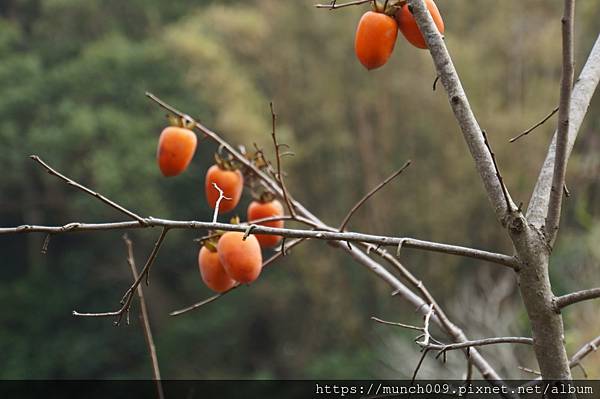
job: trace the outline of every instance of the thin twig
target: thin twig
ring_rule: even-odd
[[[396,295],[411,304],[422,314],[430,306],[427,304],[433,304],[435,308],[436,312],[432,319],[454,342],[462,342],[468,340],[463,331],[449,320],[442,309],[437,305],[435,300],[422,282],[418,280],[392,255],[383,250],[375,250],[376,254],[380,256],[385,260],[389,262],[401,272],[403,279],[407,279],[411,285],[415,287],[417,292],[414,292],[397,278],[381,264],[375,261],[365,253],[354,247],[350,250],[342,243],[333,241],[332,245],[347,252],[359,263],[390,285],[393,290],[392,295]],[[499,375],[494,369],[476,349],[471,349],[471,356],[474,365],[485,379],[491,384],[495,386],[505,386]],[[369,246],[363,243],[362,247],[366,248]]]
[[[46,255],[48,250],[48,248],[51,238],[51,234],[47,234],[44,240],[42,245],[41,254]]]
[[[467,369],[466,374],[464,379],[465,381],[463,385],[464,386],[469,386],[471,383],[473,371],[473,362],[469,354],[471,349],[467,349]]]
[[[547,115],[540,121],[536,123],[536,124],[524,131],[518,135],[510,139],[509,142],[512,143],[523,137],[527,135],[542,125],[552,117],[559,109],[559,107],[556,107]]]
[[[598,35],[585,63],[575,83],[571,97],[571,105],[569,119],[569,128],[567,148],[567,159],[572,151],[583,122],[600,79],[600,35]],[[540,171],[532,194],[529,203],[526,216],[528,221],[537,228],[542,228],[545,222],[552,183],[552,179],[555,160],[555,149],[557,137],[557,132],[555,132],[551,143],[549,147],[542,167]]]
[[[429,349],[425,349],[423,352],[423,353],[418,362],[412,377],[411,380],[411,384],[409,385],[413,386],[412,385],[416,379],[418,372],[420,369],[422,365],[425,358],[429,351]]]
[[[539,371],[529,368],[521,366],[518,366],[518,369],[524,371],[524,372],[536,375],[541,376],[541,374]]]
[[[554,168],[547,215],[545,229],[549,244],[552,245],[557,234],[560,222],[563,194],[567,164],[568,140],[570,121],[570,113],[571,97],[573,86],[574,64],[573,34],[575,0],[565,0],[564,7],[564,12],[562,20],[562,43],[563,47],[562,72],[560,94],[558,123],[555,158]]]
[[[276,131],[277,116],[274,110],[273,102],[270,102],[270,108],[272,119],[272,130],[271,134],[276,158],[276,172],[275,179],[280,185],[284,200],[287,205],[289,212],[293,217],[297,216],[295,208],[290,195],[284,182],[281,164],[281,157],[280,148],[287,145],[279,143],[277,138]]]
[[[512,206],[508,192],[504,183],[503,178],[499,170],[495,154],[491,148],[488,139],[486,132],[482,128],[481,132],[483,136],[485,145],[490,154],[495,172],[497,178],[500,186],[501,186],[504,197],[506,204],[506,208],[509,213],[513,211]]]
[[[586,357],[595,352],[600,348],[600,335],[592,340],[583,345],[571,358],[569,362],[569,368],[573,369],[573,368],[582,366],[582,362]],[[543,377],[539,377],[520,386],[523,387],[527,387],[537,385]],[[535,374],[541,375],[541,373],[534,371]],[[530,371],[525,369],[524,371]]]
[[[128,313],[135,291],[140,284],[143,278],[148,274],[149,270],[157,256],[163,242],[168,231],[168,228],[163,228],[159,237],[155,243],[154,247],[145,264],[139,276],[127,291],[126,291],[121,300],[122,307],[117,311],[97,313],[81,313],[77,311],[73,311],[73,316],[80,317],[118,317],[114,325],[119,325],[124,314]]]
[[[69,185],[77,188],[98,199],[104,203],[126,215],[134,219],[143,225],[144,223],[144,219],[138,215],[100,194],[79,183],[76,182],[60,173],[51,167],[42,160],[39,156],[35,155],[31,155],[30,158],[39,164],[44,167],[49,174],[57,177],[65,182]]]
[[[220,189],[216,183],[212,183],[213,187],[218,191],[219,195],[219,196],[215,204],[215,208],[214,210],[212,222],[216,223],[218,219],[220,204],[223,199],[228,200],[233,200],[230,198],[225,196],[223,191],[221,188]]]
[[[349,1],[351,2],[337,4],[335,0],[331,2],[333,3],[327,4],[316,4],[315,7],[318,8],[323,8],[332,10],[350,6],[355,6],[373,2],[373,0],[361,0]]]
[[[596,338],[582,346],[572,357],[570,361],[570,367],[572,368],[580,364],[583,359],[600,348],[600,336],[596,337]]]
[[[395,326],[407,329],[415,330],[423,332],[425,328],[416,326],[396,322],[392,322],[380,319],[380,318],[375,317],[371,317],[371,320],[373,320],[377,322],[382,324]]]
[[[171,316],[178,316],[197,309],[202,307],[218,299],[241,286],[239,283],[234,286],[226,291],[212,296],[206,299],[182,309],[174,311],[169,314]],[[278,259],[283,256],[283,251],[279,251],[264,262],[262,266],[263,269],[266,268],[273,263]],[[292,248],[306,240],[304,239],[298,239],[292,241],[287,245],[285,249],[286,253]]]
[[[418,344],[427,347],[430,345],[431,335],[429,331],[430,320],[433,315],[435,311],[433,304],[429,305],[429,310],[425,316],[424,319],[424,325],[423,329],[424,333],[423,340],[421,341],[417,341]]]
[[[426,42],[436,68],[436,72],[446,91],[451,107],[465,139],[494,210],[497,220],[504,225],[507,221],[507,211],[512,210],[512,205],[506,207],[506,196],[510,200],[506,187],[498,183],[492,159],[482,139],[480,126],[476,119],[459,77],[442,36],[436,26],[424,0],[409,0],[408,3],[412,8],[414,18]]]
[[[137,292],[140,303],[140,317],[146,342],[151,360],[153,371],[154,380],[156,385],[158,399],[164,399],[164,393],[162,385],[160,371],[155,346],[151,329],[147,307],[143,291],[142,285],[138,285]],[[127,249],[127,261],[131,269],[134,281],[138,279],[138,272],[134,258],[132,242],[126,234],[123,236]]]
[[[478,340],[468,341],[460,343],[443,345],[425,344],[421,342],[416,342],[420,345],[429,349],[441,351],[435,356],[438,357],[444,352],[455,350],[489,345],[504,344],[504,343],[533,345],[533,339],[524,337],[497,337],[493,338],[490,338]]]
[[[600,288],[593,288],[572,293],[568,294],[555,298],[554,303],[555,307],[557,311],[573,304],[588,300],[600,299]]]
[[[161,234],[155,245],[146,265],[145,266],[142,272],[143,275],[145,270],[146,280],[146,285],[150,285],[149,284],[150,269],[156,257],[161,246],[168,231],[168,227],[166,227],[162,229]]]
[[[357,202],[348,213],[342,222],[338,230],[343,231],[346,227],[351,218],[358,209],[375,194],[403,172],[407,168],[411,165],[411,161],[409,160],[399,169],[392,174],[370,191]]]

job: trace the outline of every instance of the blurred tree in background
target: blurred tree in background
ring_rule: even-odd
[[[435,73],[429,55],[399,40],[390,64],[368,74],[354,58],[353,35],[362,7],[333,12],[313,9],[311,1],[232,1],[4,0],[0,6],[0,168],[6,172],[0,180],[0,226],[121,220],[121,216],[48,176],[27,157],[36,153],[59,170],[143,215],[179,219],[210,220],[211,213],[204,201],[203,176],[212,159],[215,145],[202,142],[192,167],[181,177],[163,180],[155,164],[156,138],[167,120],[143,95],[150,90],[199,119],[234,143],[263,146],[269,152],[270,117],[268,103],[273,100],[280,119],[279,138],[290,145],[297,156],[285,159],[289,186],[295,196],[326,221],[336,224],[363,194],[409,158],[415,163],[406,174],[371,200],[352,221],[350,228],[372,233],[407,236],[510,252],[512,247],[497,225],[467,152],[442,90],[431,91]],[[159,257],[147,292],[163,378],[358,378],[411,376],[418,354],[410,333],[373,324],[368,317],[376,315],[403,322],[419,322],[413,309],[390,296],[387,288],[325,244],[310,242],[297,248],[256,283],[194,313],[170,319],[167,312],[210,295],[200,281],[196,260],[198,248],[190,232],[172,231]],[[2,236],[0,242],[3,258],[0,270],[0,327],[1,378],[149,378],[150,366],[138,321],[116,328],[106,319],[73,319],[70,310],[101,311],[114,308],[131,281],[119,232],[52,237],[46,256],[41,254],[43,235]],[[555,125],[555,118],[514,145],[507,141],[556,107],[560,74],[560,3],[539,0],[495,2],[491,13],[487,0],[437,1],[446,21],[446,40],[480,123],[488,132],[508,184],[519,201],[528,199]],[[408,267],[429,285],[442,304],[471,338],[530,333],[512,273],[473,260],[405,250],[402,256]],[[553,286],[565,292],[597,280],[600,258],[597,243],[600,238],[600,116],[597,99],[591,106],[566,177],[571,190],[552,268]],[[567,341],[571,351],[600,332],[600,316],[591,302],[566,311]],[[579,0],[576,22],[577,61],[580,66],[600,29],[600,2]],[[500,347],[483,349],[506,376],[524,377],[515,366],[536,367],[530,348]],[[156,231],[131,232],[139,264],[150,252]],[[422,376],[458,376],[451,364],[426,361]],[[589,376],[600,378],[599,362],[588,362]]]

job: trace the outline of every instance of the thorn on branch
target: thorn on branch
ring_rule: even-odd
[[[586,379],[589,377],[587,371],[583,365],[582,363],[577,363],[577,367],[579,367],[583,374]]]
[[[396,258],[398,258],[399,260],[400,256],[402,247],[406,240],[407,239],[401,239],[398,244],[396,251]]]
[[[436,87],[438,82],[440,78],[440,74],[439,76],[438,74],[434,80],[432,87],[433,91],[436,91]]]

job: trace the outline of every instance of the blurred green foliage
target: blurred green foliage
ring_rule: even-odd
[[[211,213],[203,199],[203,177],[216,146],[204,140],[190,169],[179,178],[163,179],[155,164],[156,137],[166,122],[162,111],[143,97],[150,90],[203,122],[234,143],[251,148],[254,142],[271,154],[269,100],[275,102],[281,140],[291,145],[296,157],[284,159],[292,193],[325,221],[336,225],[359,197],[409,158],[415,163],[400,179],[377,195],[351,220],[352,230],[437,240],[511,253],[511,246],[493,216],[442,89],[430,90],[435,76],[429,55],[408,45],[401,36],[389,65],[367,73],[353,57],[353,32],[362,8],[354,7],[334,12],[312,8],[312,1],[209,1],[165,2],[157,0],[5,0],[0,3],[0,135],[0,226],[122,220],[121,215],[42,172],[27,156],[36,153],[54,167],[142,215],[182,219],[209,220]],[[167,312],[208,296],[197,271],[195,233],[171,231],[157,261],[147,292],[163,378],[357,378],[410,376],[418,355],[410,333],[374,325],[368,317],[377,315],[404,322],[420,323],[412,308],[389,296],[389,289],[343,255],[320,243],[305,243],[271,269],[258,282],[196,312],[170,319]],[[108,319],[73,319],[70,310],[99,311],[114,309],[131,279],[119,232],[52,236],[46,256],[41,254],[43,235],[0,236],[3,259],[0,269],[0,351],[3,359],[0,378],[148,378],[151,371],[135,309],[129,326],[114,327]],[[511,145],[506,141],[541,118],[557,104],[560,73],[560,3],[540,0],[495,2],[491,13],[488,0],[438,0],[446,22],[446,40],[480,123],[488,131],[506,180],[517,201],[527,201],[555,123],[553,119],[529,137]],[[492,266],[465,259],[405,250],[402,259],[432,290],[469,335],[478,338],[489,332],[528,335],[527,320],[513,283],[504,297],[493,289],[515,276]],[[557,294],[597,284],[600,254],[596,248],[600,232],[598,101],[593,102],[570,165],[568,184],[573,194],[568,203],[551,273]],[[578,1],[577,28],[577,66],[581,65],[599,30],[600,3],[594,0]],[[566,312],[569,351],[599,333],[600,317],[589,304]],[[508,358],[504,373],[523,378],[514,365],[536,367],[530,351],[501,347],[487,351],[497,367]],[[145,262],[158,231],[132,231],[138,265]],[[472,319],[489,305],[507,319],[503,324]],[[591,375],[600,376],[600,368],[587,367]],[[242,218],[249,197],[239,207]],[[447,365],[446,374],[459,376]]]

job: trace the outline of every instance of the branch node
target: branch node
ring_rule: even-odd
[[[250,224],[246,229],[242,238],[243,241],[245,241],[251,233],[251,231],[257,226],[253,224]]]

